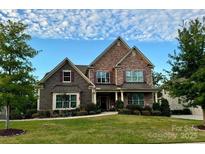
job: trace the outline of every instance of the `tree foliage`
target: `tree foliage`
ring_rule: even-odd
[[[190,106],[194,106],[199,105],[205,110],[205,25],[201,23],[198,19],[190,21],[188,26],[184,26],[178,30],[178,35],[177,39],[179,44],[178,49],[179,47],[179,51],[177,54],[176,50],[173,55],[169,55],[170,59],[168,62],[171,66],[171,71],[167,73],[169,73],[170,79],[167,83],[167,87],[171,95],[177,97],[184,97],[186,105]]]
[[[165,75],[161,73],[155,72],[153,72],[152,75],[153,83],[156,87],[160,87],[164,82],[166,82],[167,79]]]
[[[37,55],[38,52],[29,45],[28,42],[31,38],[30,34],[29,36],[25,31],[27,26],[20,22],[9,21],[5,23],[0,23],[0,88],[0,99],[1,105],[14,107],[19,106],[20,103],[25,103],[29,101],[35,97],[35,91],[34,86],[36,81],[34,76],[31,74],[34,70],[30,61],[33,57]]]

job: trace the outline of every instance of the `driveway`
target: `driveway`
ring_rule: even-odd
[[[203,120],[203,116],[201,115],[172,115],[171,117],[175,118],[184,119],[198,120]]]

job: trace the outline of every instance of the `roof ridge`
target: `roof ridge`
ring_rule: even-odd
[[[127,56],[131,53],[132,53],[133,50],[138,52],[150,65],[154,67],[154,66],[150,60],[140,51],[140,49],[135,46],[133,46],[125,56],[121,58],[117,64],[114,66],[116,67],[125,59],[126,59]]]
[[[71,64],[69,65],[74,68],[85,80],[94,86],[95,86],[90,80],[90,79],[85,76],[79,68],[77,68],[77,67],[74,63],[70,62],[72,61],[70,60],[66,57],[65,59],[58,64],[55,68],[50,71],[48,75],[43,77],[39,82],[39,83],[43,83],[44,82],[53,75],[56,71],[60,69],[65,62],[67,61]]]
[[[129,49],[130,49],[129,45],[121,38],[123,37],[118,36],[117,39],[116,39],[106,48],[105,49],[102,53],[101,51],[101,54],[96,57],[89,65],[90,68],[91,66],[92,65],[97,61],[106,53],[107,53],[110,48],[116,43],[117,43],[118,39],[119,40]]]

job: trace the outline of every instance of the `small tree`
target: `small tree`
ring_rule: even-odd
[[[9,127],[9,118],[10,108],[29,101],[30,99],[34,97],[35,90],[34,87],[35,83],[35,79],[32,73],[34,69],[31,64],[30,59],[37,55],[38,52],[29,45],[28,42],[31,38],[31,36],[25,33],[26,28],[27,26],[20,22],[15,22],[9,21],[6,23],[0,23],[0,88],[0,104],[6,107],[6,129],[10,128]]]

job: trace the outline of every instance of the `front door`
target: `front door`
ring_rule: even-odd
[[[109,110],[109,97],[107,96],[100,96],[100,100],[98,101],[100,101],[101,109],[104,110]]]

